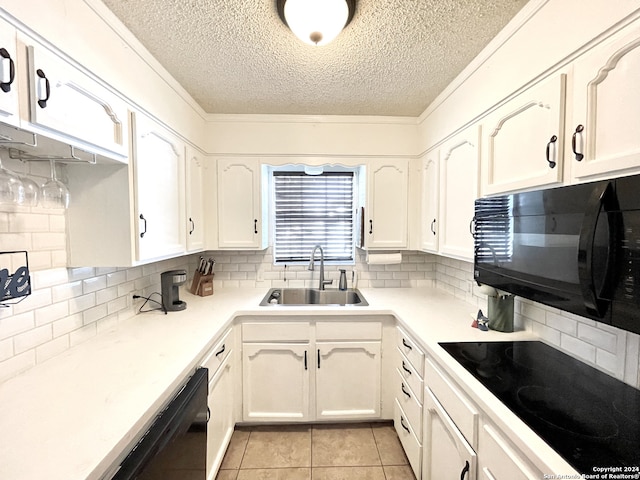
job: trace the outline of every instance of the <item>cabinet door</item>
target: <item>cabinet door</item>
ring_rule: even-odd
[[[316,342],[316,420],[343,419],[376,418],[380,416],[381,354],[381,342]]]
[[[490,425],[485,425],[482,434],[479,459],[480,475],[483,480],[532,480],[544,478],[544,474],[540,472],[533,472],[520,455],[516,453],[509,443]]]
[[[209,383],[208,405],[211,415],[207,427],[207,480],[212,480],[221,464],[234,429],[233,369],[231,357],[229,355]]]
[[[52,52],[28,38],[23,37],[28,46],[30,123],[47,131],[58,132],[90,145],[95,146],[123,157],[127,156],[126,120],[127,116],[127,106],[123,100]]]
[[[136,114],[135,119],[135,149],[134,159],[135,174],[137,235],[138,261],[177,255],[185,252],[184,205],[184,162],[184,146],[181,142],[159,125],[141,114]]]
[[[531,187],[546,186],[562,182],[563,162],[565,94],[566,75],[560,74],[528,89],[501,107],[484,121],[482,129],[482,193],[487,195]]]
[[[305,421],[309,420],[309,376],[312,365],[310,355],[309,344],[267,343],[251,344],[243,343],[243,415],[244,421],[271,421],[276,422]]]
[[[471,231],[474,212],[474,202],[478,195],[479,141],[478,127],[474,126],[457,135],[445,143],[440,150],[440,218],[439,241],[440,252],[444,255],[467,260],[472,260],[474,243]]]
[[[11,24],[0,18],[0,122],[7,123],[15,126],[19,126],[19,110],[17,84],[17,68],[21,67],[17,64],[16,45],[16,30]]]
[[[367,193],[368,216],[365,225],[365,247],[372,249],[407,248],[408,174],[408,160],[372,160],[369,164],[368,172]]]
[[[204,166],[202,157],[193,147],[187,146],[186,153],[186,204],[187,208],[186,213],[187,227],[187,252],[201,251],[204,247],[204,221],[203,208],[204,204],[203,191]]]
[[[429,252],[438,252],[438,231],[440,227],[438,220],[439,214],[439,174],[438,170],[439,160],[439,149],[428,154],[422,161],[422,191],[421,199],[422,203],[421,222],[422,226],[421,231],[421,250]]]
[[[567,134],[572,134],[571,169],[573,178],[580,181],[586,180],[595,175],[619,171],[636,172],[640,169],[640,127],[640,90],[636,87],[640,76],[640,23],[636,22],[601,44],[595,47],[577,60],[574,65],[573,121]]]
[[[219,248],[256,249],[262,248],[261,195],[261,173],[259,161],[255,159],[219,159],[217,163],[218,173],[218,200]]]
[[[425,418],[423,476],[424,480],[476,480],[476,454],[452,421],[442,406],[427,387],[425,394]]]

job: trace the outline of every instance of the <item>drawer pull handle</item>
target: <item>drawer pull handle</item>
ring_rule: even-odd
[[[307,357],[307,352],[305,349],[304,356],[304,369],[307,370],[308,370]]]
[[[317,349],[317,366],[319,370],[320,368],[321,360],[320,349]]]
[[[217,357],[225,352],[225,344],[223,344],[221,348],[215,355]]]
[[[404,361],[402,361],[402,366],[403,370],[405,370],[408,374],[412,374],[412,371],[406,367],[406,365]]]
[[[369,234],[372,234],[373,232],[373,227],[372,223],[373,224],[372,220],[368,221],[370,222],[370,227]]]
[[[144,231],[140,233],[140,236],[142,239],[147,231],[147,221],[143,215],[142,212],[139,217],[144,223]]]
[[[579,161],[583,161],[584,156],[583,154],[578,152],[577,149],[577,140],[576,138],[579,133],[581,134],[584,130],[584,125],[580,124],[576,127],[575,131],[572,136],[572,150],[575,156],[575,160]]]
[[[207,407],[207,413],[206,422],[204,423],[208,423],[211,417],[211,411],[209,407]]]
[[[403,338],[402,342],[404,346],[410,350],[412,350],[412,346],[408,344],[404,338]]]
[[[406,430],[409,434],[410,433],[410,429],[404,424],[404,419],[401,415],[400,421],[402,428]]]
[[[195,224],[191,217],[190,216],[189,221],[191,225],[190,232],[189,230],[189,235],[192,235],[195,229]]]
[[[468,461],[465,461],[465,465],[462,470],[460,476],[460,480],[464,480],[465,475],[469,472],[470,466]]]
[[[258,220],[256,219],[254,219],[254,234],[257,234],[258,232],[257,226]]]
[[[411,395],[405,390],[405,386],[403,382],[401,385],[401,389],[404,394],[409,398],[411,398]]]
[[[552,160],[550,160],[550,149],[552,144],[554,144],[557,140],[557,136],[553,135],[547,144],[546,149],[546,159],[550,168],[555,168],[556,164],[556,162]]]
[[[430,228],[433,235],[436,235],[435,227],[436,221],[436,219],[432,219],[434,220],[431,223],[431,224]]]
[[[36,95],[38,99],[37,102],[40,107],[44,109],[47,105],[48,100],[49,102],[51,92],[49,79],[46,76],[42,69],[38,69],[36,72],[38,83]],[[41,91],[44,90],[44,92]]]
[[[2,58],[2,66],[3,64],[2,72],[2,76],[0,86],[3,92],[7,93],[11,91],[11,86],[15,79],[15,63],[8,52],[5,48],[0,48],[0,55]],[[8,65],[8,72],[6,71]]]

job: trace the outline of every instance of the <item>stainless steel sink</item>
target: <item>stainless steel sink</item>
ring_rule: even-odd
[[[308,288],[274,288],[269,290],[261,302],[260,306],[280,305],[287,306],[302,306],[307,305],[330,306],[344,306],[348,305],[359,306],[368,306],[368,303],[358,289],[349,289],[345,291],[334,289],[329,289],[323,290]]]

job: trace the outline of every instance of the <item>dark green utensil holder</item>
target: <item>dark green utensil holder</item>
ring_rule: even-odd
[[[504,332],[514,332],[514,295],[507,295],[505,296],[488,297],[488,307],[489,329]]]

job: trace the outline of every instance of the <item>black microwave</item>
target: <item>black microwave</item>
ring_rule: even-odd
[[[640,334],[640,175],[569,186],[478,199],[475,203],[474,277],[476,281],[519,296]]]

